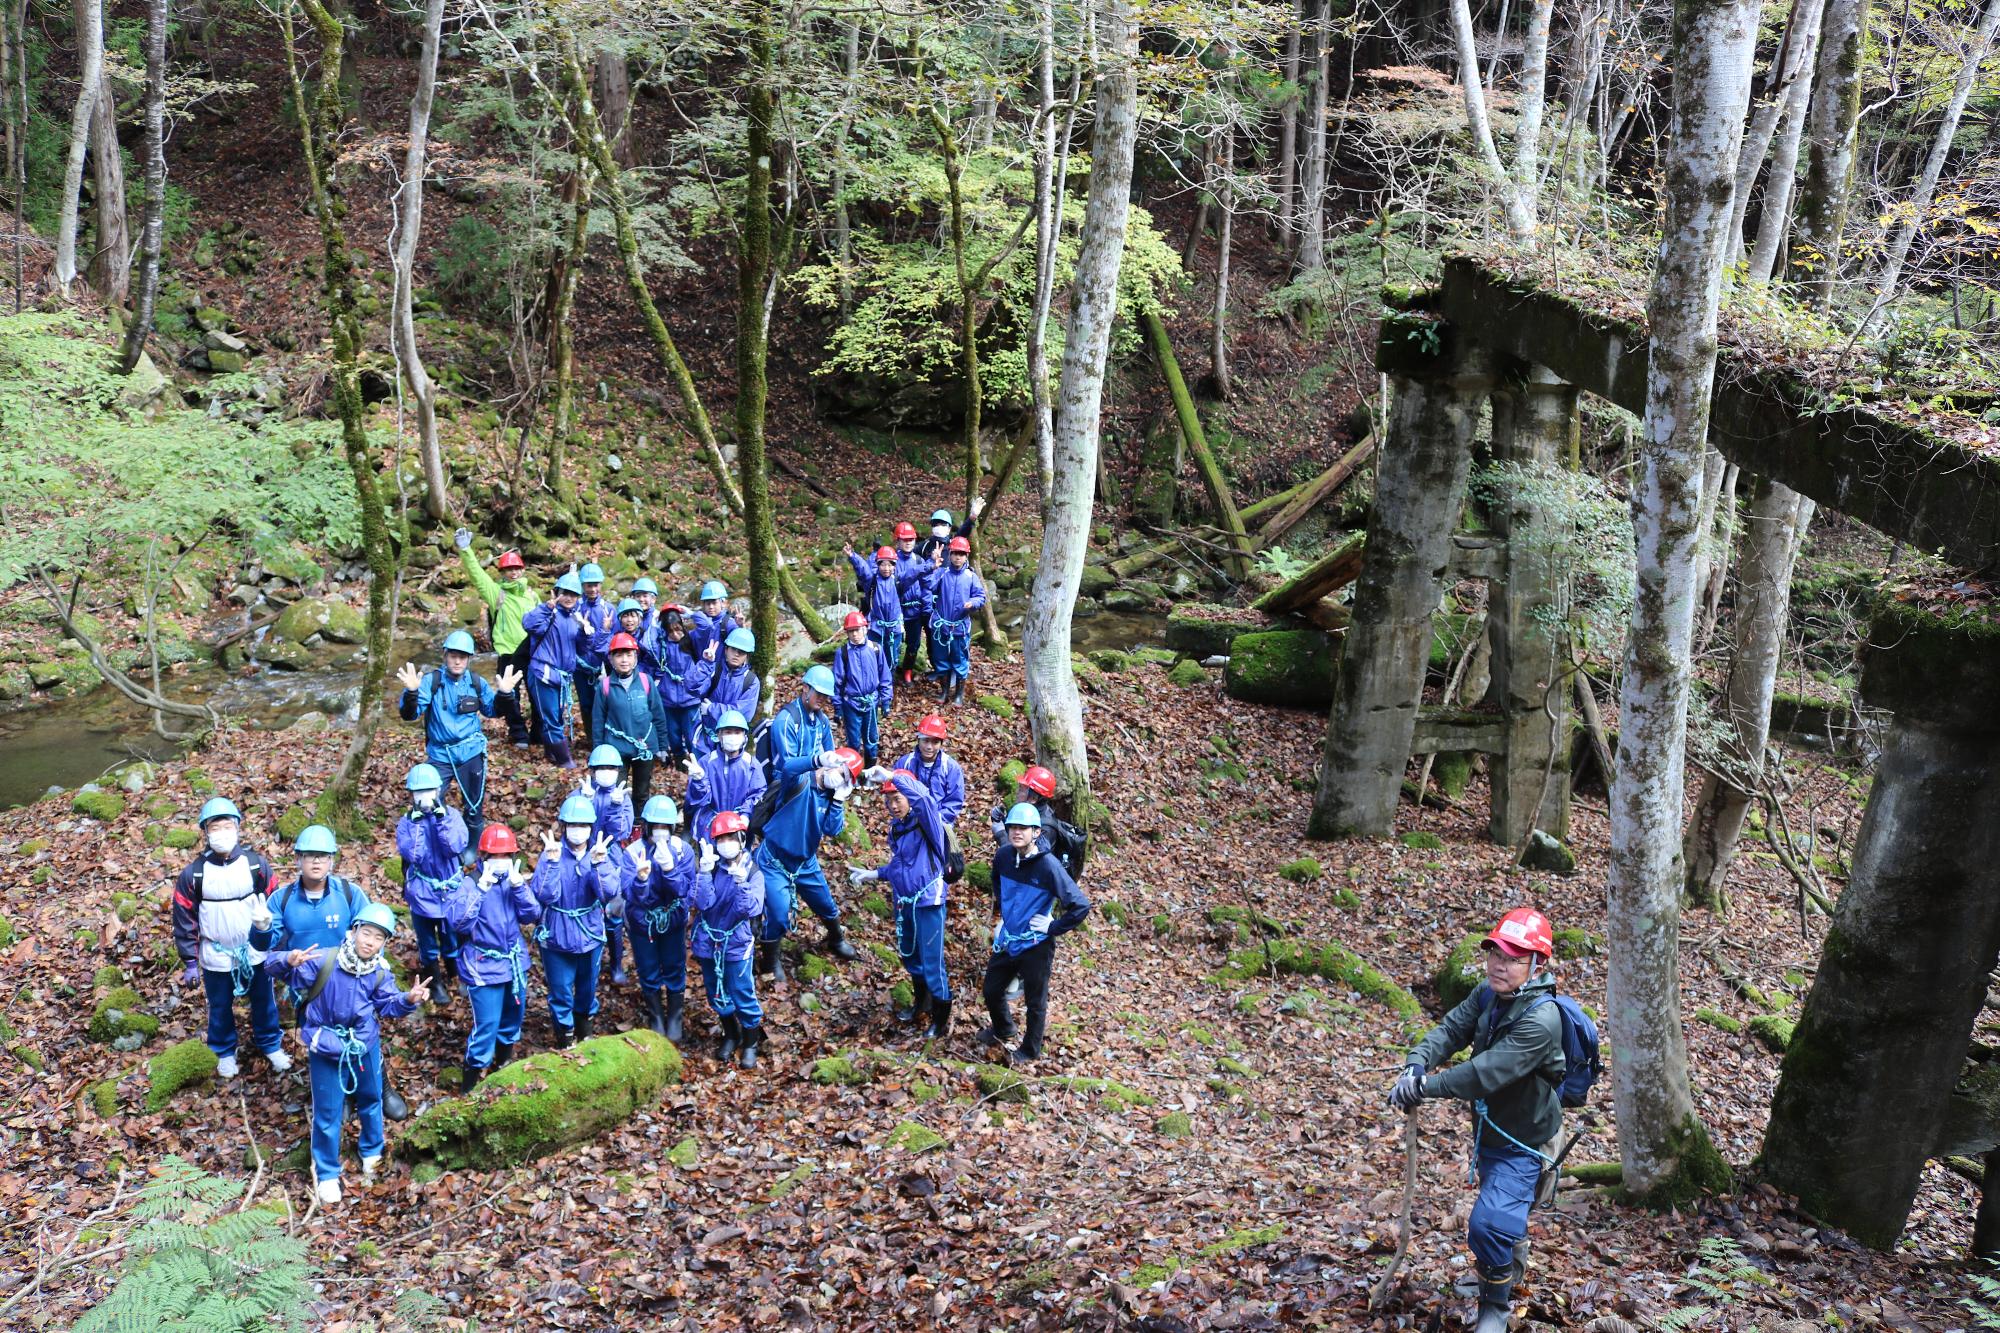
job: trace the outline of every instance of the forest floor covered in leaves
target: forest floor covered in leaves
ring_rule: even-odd
[[[1401,839],[1313,845],[1302,838],[1323,725],[1318,717],[1244,705],[1145,665],[1087,686],[1094,776],[1120,827],[1086,875],[1099,910],[1059,948],[1048,1057],[1030,1068],[1026,1103],[986,1095],[976,1080],[979,893],[956,889],[949,960],[960,1003],[955,1037],[928,1050],[907,1040],[888,1014],[894,929],[847,901],[865,956],[765,994],[773,1037],[757,1072],[716,1066],[705,1004],[691,997],[686,1081],[599,1141],[508,1172],[452,1172],[419,1187],[403,1162],[309,1223],[331,1313],[351,1320],[394,1292],[421,1286],[486,1327],[1072,1327],[1454,1327],[1465,1304],[1443,1290],[1463,1271],[1466,1121],[1448,1106],[1425,1108],[1415,1240],[1395,1293],[1371,1316],[1366,1295],[1394,1246],[1402,1124],[1383,1101],[1407,1034],[1394,1009],[1341,981],[1295,974],[1216,978],[1249,935],[1343,944],[1435,1007],[1427,979],[1458,940],[1519,901],[1537,901],[1564,927],[1601,930],[1605,827],[1600,805],[1581,797],[1573,831],[1583,867],[1571,880],[1526,874],[1483,838],[1483,785],[1454,810],[1403,810]],[[305,1137],[306,1081],[247,1055],[238,1081],[183,1090],[160,1114],[144,1113],[146,1056],[203,1030],[200,993],[176,989],[166,899],[186,853],[155,845],[157,828],[186,828],[209,783],[245,805],[246,839],[284,865],[274,821],[331,775],[347,738],[313,729],[226,733],[161,777],[109,827],[48,801],[0,814],[0,908],[13,939],[0,958],[12,1050],[0,1090],[12,1152],[0,1172],[0,1241],[11,1288],[113,1195],[119,1171],[141,1172],[170,1152],[245,1179],[248,1142],[285,1153]],[[1786,1316],[1895,1328],[1961,1327],[1972,1187],[1934,1167],[1901,1250],[1877,1256],[1812,1226],[1764,1188],[1657,1216],[1577,1188],[1537,1221],[1534,1269],[1521,1294],[1531,1318],[1559,1328],[1704,1304],[1702,1327],[1745,1329]],[[1688,1007],[1750,1019],[1743,981],[1782,1004],[1801,992],[1817,952],[1817,924],[1803,938],[1783,871],[1755,857],[1739,873],[1729,919],[1688,918],[1682,947]],[[1698,1105],[1730,1162],[1745,1168],[1755,1153],[1778,1061],[1754,1038],[1688,1022]],[[459,1061],[466,1010],[454,1008],[389,1025],[389,1073],[415,1107],[445,1095],[436,1076]],[[376,841],[344,852],[341,869],[382,895],[403,770],[420,752],[412,729],[393,723],[379,739],[367,782]],[[999,765],[1026,753],[1024,724],[973,708],[956,714],[954,747],[971,776],[967,826],[979,828]],[[124,1055],[88,1039],[95,973],[119,966],[162,1025],[144,1051]],[[543,764],[505,746],[497,749],[488,811],[541,830],[562,793]],[[94,1264],[62,1274],[0,1322],[61,1328],[110,1284],[111,1268]],[[1607,1080],[1572,1161],[1616,1160]],[[1563,968],[1565,986],[1602,1011],[1605,962],[1587,948]],[[851,1086],[814,1080],[825,1058],[876,1050]],[[303,1216],[311,1183],[282,1168],[262,1184]],[[1020,703],[1018,667],[981,664],[980,686]],[[1729,1261],[1695,1272],[1711,1293],[1683,1284],[1709,1238],[1733,1240]],[[616,988],[601,1026],[638,1023],[637,991]],[[523,1048],[543,1049],[550,1033],[538,985]],[[1824,811],[1855,798],[1829,768]],[[866,797],[858,804],[879,847],[883,812]],[[112,894],[137,894],[137,912],[121,923]],[[92,1106],[91,1086],[118,1077],[115,1098]]]

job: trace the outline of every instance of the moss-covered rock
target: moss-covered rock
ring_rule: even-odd
[[[809,954],[804,957],[797,970],[796,975],[803,984],[816,984],[833,976],[836,969],[823,957],[816,954]]]
[[[1012,702],[1001,696],[990,694],[980,694],[975,697],[976,704],[985,711],[1003,719],[1011,720],[1017,716],[1017,711]]]
[[[1206,915],[1209,923],[1219,925],[1233,925],[1239,927],[1237,938],[1247,940],[1252,932],[1270,937],[1277,937],[1286,933],[1285,923],[1258,909],[1230,904],[1211,906]]]
[[[1604,936],[1574,927],[1555,931],[1552,937],[1555,957],[1560,960],[1572,960],[1601,954],[1605,950]]]
[[[666,1154],[669,1164],[683,1170],[691,1169],[699,1164],[699,1150],[696,1138],[691,1135],[682,1138]]]
[[[990,1101],[1020,1104],[1027,1104],[1030,1100],[1029,1084],[1022,1076],[1003,1066],[988,1064],[978,1066],[975,1073],[976,1083],[982,1095]]]
[[[118,791],[100,788],[91,783],[75,793],[71,803],[72,810],[100,822],[108,823],[118,818],[126,809],[126,797]]]
[[[1324,710],[1332,701],[1339,660],[1338,640],[1318,630],[1273,630],[1239,635],[1230,645],[1229,660],[1224,672],[1224,689],[1233,697],[1251,702]]]
[[[201,838],[200,831],[190,827],[168,827],[165,832],[162,840],[164,846],[179,851],[188,851],[199,845]]]
[[[1129,913],[1123,904],[1110,900],[1101,900],[1095,904],[1098,914],[1109,923],[1121,929],[1127,924]]]
[[[1763,1014],[1752,1017],[1745,1026],[1748,1032],[1773,1053],[1783,1054],[1790,1045],[1796,1025],[1794,1020],[1778,1014]]]
[[[1484,980],[1484,968],[1480,948],[1485,936],[1475,932],[1464,937],[1432,974],[1432,982],[1442,1004],[1448,1010],[1463,1002]]]
[[[86,1100],[97,1116],[107,1119],[117,1113],[117,1078],[107,1078],[91,1085],[86,1091]]]
[[[1184,1111],[1173,1111],[1159,1118],[1154,1125],[1155,1132],[1166,1138],[1181,1140],[1192,1136],[1193,1128],[1190,1115]]]
[[[1279,868],[1280,876],[1294,883],[1308,883],[1319,879],[1323,873],[1322,864],[1315,858],[1309,856],[1298,858],[1286,863]]]
[[[298,838],[300,833],[314,822],[315,815],[311,808],[303,804],[295,804],[281,813],[276,822],[276,831],[287,846]]]
[[[1564,876],[1574,875],[1578,866],[1574,852],[1558,839],[1539,829],[1531,830],[1528,844],[1522,859],[1523,867]]]
[[[831,1086],[859,1086],[868,1082],[870,1077],[867,1069],[853,1053],[820,1058],[814,1062],[811,1077],[814,1082]]]
[[[568,1049],[534,1054],[493,1072],[469,1095],[444,1102],[410,1122],[397,1146],[398,1154],[411,1159],[433,1159],[446,1166],[482,1169],[521,1163],[591,1137],[629,1118],[636,1110],[656,1100],[663,1088],[680,1081],[683,1060],[673,1045],[649,1029],[594,1037]]]
[[[140,1010],[143,1001],[136,991],[124,986],[116,986],[96,1002],[88,1034],[92,1041],[109,1044],[131,1034],[137,1034],[142,1042],[156,1035],[160,1026],[157,1018]]]
[[[965,879],[968,884],[984,893],[992,893],[992,870],[990,862],[983,860],[969,861],[966,866]]]
[[[886,1140],[888,1146],[901,1148],[913,1154],[928,1152],[944,1146],[946,1142],[944,1137],[928,1127],[916,1121],[903,1121],[893,1129]]]
[[[401,885],[405,883],[406,872],[402,857],[398,854],[390,854],[381,861],[380,867],[383,878],[390,883]]]
[[[1261,613],[1234,606],[1200,603],[1182,603],[1170,612],[1166,629],[1166,645],[1177,652],[1197,660],[1229,654],[1232,640],[1239,635],[1269,629],[1272,622]]]
[[[357,644],[363,641],[366,631],[365,616],[345,603],[327,598],[302,598],[284,611],[272,627],[270,637],[290,643],[303,645],[315,635],[334,643]]]
[[[1194,658],[1185,658],[1176,663],[1168,672],[1168,680],[1174,685],[1185,688],[1204,684],[1207,680],[1207,674]]]
[[[1473,771],[1475,755],[1468,751],[1446,751],[1437,754],[1432,769],[1432,776],[1438,788],[1444,795],[1456,799],[1463,796],[1470,782]]]
[[[163,1109],[182,1088],[211,1081],[215,1075],[218,1063],[218,1057],[199,1039],[190,1039],[174,1045],[154,1056],[148,1063],[148,1089],[145,1106],[148,1113],[155,1113]]]
[[[1741,1034],[1744,1025],[1732,1016],[1712,1008],[1704,1007],[1696,1011],[1694,1016],[1697,1021],[1706,1023],[1730,1035]]]
[[[893,910],[886,896],[878,891],[864,896],[857,904],[859,910],[886,921],[893,917]]]
[[[1404,847],[1422,851],[1438,851],[1443,849],[1445,844],[1440,836],[1432,832],[1424,830],[1414,830],[1401,835],[1399,840]]]
[[[997,795],[1006,799],[1011,799],[1017,791],[1021,776],[1030,765],[1026,761],[1015,759],[1009,761],[998,770],[994,779],[994,787]]]
[[[1390,979],[1346,947],[1332,940],[1323,944],[1293,939],[1278,939],[1232,954],[1227,966],[1214,975],[1217,980],[1231,982],[1248,980],[1267,975],[1313,975],[1336,981],[1356,993],[1387,1008],[1412,1029],[1425,1026],[1423,1009],[1411,992]]]

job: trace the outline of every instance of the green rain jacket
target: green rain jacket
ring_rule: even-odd
[[[1565,1072],[1560,1013],[1552,998],[1556,987],[1554,975],[1544,972],[1524,984],[1511,998],[1495,1001],[1485,982],[1447,1015],[1409,1055],[1432,1071],[1470,1043],[1473,1056],[1448,1069],[1426,1075],[1424,1096],[1484,1102],[1493,1125],[1522,1144],[1542,1151],[1560,1132],[1561,1108],[1556,1089]],[[1481,1127],[1481,1146],[1504,1146],[1505,1140]]]
[[[497,580],[483,569],[473,551],[468,548],[460,552],[464,567],[478,594],[488,607],[491,618],[491,637],[495,653],[503,657],[518,648],[524,637],[522,616],[541,600],[525,579]]]

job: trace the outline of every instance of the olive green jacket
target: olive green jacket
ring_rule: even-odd
[[[1425,1076],[1424,1096],[1484,1102],[1493,1125],[1524,1145],[1540,1150],[1559,1135],[1562,1111],[1556,1090],[1565,1072],[1560,1013],[1552,1000],[1555,977],[1545,973],[1528,981],[1509,999],[1494,1000],[1484,982],[1446,1016],[1409,1055],[1429,1072],[1470,1044],[1473,1056],[1447,1069]],[[1482,1129],[1482,1146],[1504,1146],[1505,1140]]]

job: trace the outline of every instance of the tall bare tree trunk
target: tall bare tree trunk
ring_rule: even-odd
[[[1049,393],[1046,332],[1053,301],[1056,259],[1062,229],[1070,148],[1086,64],[1086,52],[1079,51],[1060,132],[1056,127],[1053,0],[1039,0],[1038,22],[1040,102],[1036,155],[1036,280],[1034,305],[1026,337],[1041,505],[1046,509],[1052,493],[1054,466],[1054,419]],[[1093,27],[1087,3],[1079,14],[1080,27],[1087,38]]]
[[[1517,111],[1517,138],[1514,165],[1514,190],[1526,203],[1527,211],[1535,213],[1541,174],[1539,153],[1542,127],[1546,102],[1547,56],[1554,0],[1533,0],[1526,32],[1522,67],[1518,78]]]
[[[1614,1084],[1625,1188],[1637,1197],[1665,1203],[1728,1184],[1728,1170],[1694,1111],[1682,1028],[1679,959],[1680,849],[1687,705],[1701,480],[1716,351],[1716,321],[1726,254],[1731,191],[1749,93],[1760,0],[1678,0],[1673,30],[1674,112],[1669,132],[1663,235],[1648,313],[1650,348],[1645,441],[1633,490],[1637,589],[1625,653],[1619,762],[1610,793],[1609,1020],[1618,1042]]]
[[[1724,888],[1743,824],[1763,772],[1774,682],[1783,650],[1794,562],[1814,508],[1813,502],[1780,484],[1759,477],[1745,517],[1733,620],[1735,644],[1724,697],[1735,740],[1721,764],[1706,775],[1685,842],[1686,892],[1689,902],[1720,911],[1724,905]]]
[[[54,273],[59,289],[66,294],[78,275],[77,253],[80,199],[84,167],[97,103],[103,89],[103,40],[101,0],[76,0],[75,17],[79,64],[79,94],[72,113],[61,202]]]
[[[1770,170],[1766,180],[1757,236],[1747,267],[1747,278],[1755,284],[1769,284],[1775,272],[1777,260],[1790,228],[1800,146],[1813,92],[1820,27],[1816,24],[1804,33],[1803,70],[1787,89]]]
[[[1274,214],[1277,235],[1282,242],[1289,243],[1293,235],[1296,222],[1297,133],[1300,116],[1301,34],[1295,30],[1287,34],[1284,47],[1284,77],[1288,91],[1280,111],[1279,144]],[[1308,12],[1313,0],[1300,0]]]
[[[1325,267],[1327,154],[1327,119],[1330,65],[1330,36],[1327,13],[1331,0],[1316,0],[1310,49],[1312,54],[1312,87],[1307,116],[1306,150],[1301,169],[1300,246],[1297,268],[1302,272],[1313,272]]]
[[[853,306],[853,267],[852,222],[845,194],[850,146],[857,102],[860,58],[860,24],[851,19],[843,23],[843,110],[833,160],[832,194],[834,201],[833,227],[838,268],[838,309],[843,322],[850,316]],[[1038,193],[1046,183],[1038,176]],[[1045,6],[1053,0],[1043,0]]]
[[[588,221],[591,210],[591,166],[580,149],[564,191],[571,208],[564,249],[552,276],[553,296],[550,306],[547,360],[553,383],[543,483],[565,510],[575,507],[576,491],[567,474],[567,452],[574,426],[574,357],[572,313],[587,243]]]
[[[393,257],[394,277],[391,319],[392,341],[399,368],[415,405],[419,431],[418,450],[427,486],[424,508],[433,518],[443,520],[450,512],[448,484],[437,427],[434,386],[427,373],[416,338],[413,309],[414,264],[421,233],[424,176],[427,169],[427,140],[434,96],[445,0],[427,0],[417,74],[417,84],[411,103],[408,141],[398,202],[398,224]]]
[[[1860,108],[1863,50],[1869,0],[1825,0],[1812,97],[1807,116],[1807,136],[1811,149],[1806,176],[1798,197],[1798,242],[1792,258],[1793,266],[1810,265],[1797,281],[1807,303],[1824,308],[1830,301],[1840,266],[1840,253],[1849,201],[1855,139]]]
[[[138,363],[152,330],[158,294],[163,233],[166,168],[164,148],[165,126],[165,74],[166,38],[171,0],[148,0],[147,12],[145,115],[146,128],[144,169],[145,197],[138,266],[138,291],[132,315],[127,324],[119,361],[120,374],[129,374]]]
[[[1755,109],[1738,158],[1731,230],[1732,243],[1731,264],[1742,260],[1746,247],[1743,230],[1748,201],[1796,82],[1810,70],[1825,0],[1794,0],[1786,31],[1773,60],[1768,79]],[[1766,189],[1767,207],[1771,193]]]
[[[1233,131],[1225,130],[1222,139],[1217,198],[1220,220],[1215,292],[1212,311],[1211,370],[1214,392],[1219,399],[1229,399],[1232,391],[1228,360],[1228,304],[1233,224],[1234,156]]]
[[[1100,408],[1128,220],[1137,130],[1136,40],[1128,0],[1105,0],[1096,8],[1100,37],[1090,183],[1074,278],[1059,387],[1054,494],[1044,511],[1043,539],[1023,633],[1027,706],[1038,758],[1056,774],[1080,819],[1090,819],[1089,766],[1079,697],[1071,663],[1071,622],[1089,539],[1097,464]]]
[[[1896,209],[1900,220],[1875,279],[1875,302],[1863,325],[1864,329],[1874,328],[1896,295],[1902,272],[1916,235],[1925,222],[1965,108],[2000,23],[2000,0],[1989,0],[1976,28],[1971,32],[1956,81],[1911,198]]]
[[[123,307],[128,299],[130,283],[131,241],[122,155],[118,137],[115,91],[107,74],[102,77],[93,113],[90,156],[93,178],[93,213],[95,221],[95,245],[90,266],[93,282],[109,306]]]
[[[767,682],[773,673],[778,635],[779,559],[769,481],[765,433],[768,337],[764,314],[765,291],[774,263],[772,232],[774,125],[777,114],[772,31],[774,19],[770,0],[752,0],[748,8],[749,58],[745,70],[746,170],[739,246],[736,368],[738,380],[735,413],[738,470],[742,492],[753,631],[758,639],[757,668]]]
[[[1516,241],[1532,244],[1535,224],[1531,195],[1523,195],[1502,163],[1492,133],[1487,104],[1480,78],[1480,67],[1468,0],[1447,0],[1456,45],[1460,80],[1469,126],[1491,186],[1500,197],[1503,213],[1510,233]]]
[[[631,133],[631,92],[627,56],[622,48],[603,47],[596,51],[593,62],[593,93],[612,154],[621,166],[632,166],[635,162]]]

